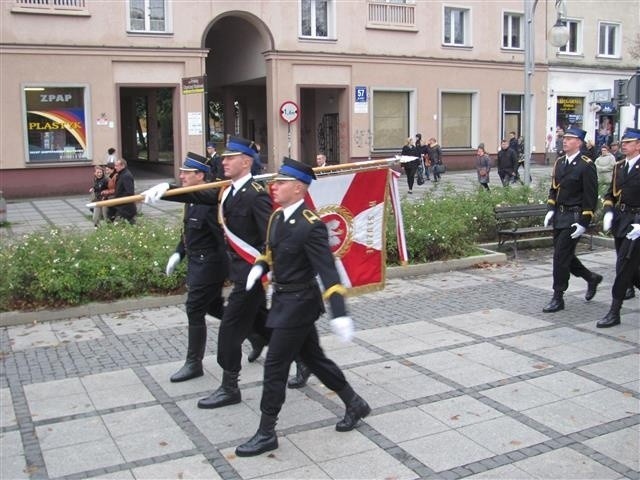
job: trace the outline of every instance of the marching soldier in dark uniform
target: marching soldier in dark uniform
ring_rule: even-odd
[[[203,375],[202,361],[205,353],[207,333],[205,314],[208,313],[220,319],[223,315],[224,305],[222,294],[223,285],[228,273],[228,262],[222,229],[218,221],[217,210],[214,206],[191,204],[186,204],[184,212],[182,237],[166,266],[166,274],[170,275],[182,259],[187,257],[188,261],[186,282],[188,290],[186,309],[188,320],[188,345],[186,361],[183,367],[170,378],[171,382],[181,382]],[[210,171],[205,158],[189,151],[180,171],[181,186],[186,187],[205,183]]]
[[[615,165],[610,186],[605,195],[604,208],[603,231],[612,231],[614,238],[617,255],[616,268],[616,275],[612,289],[612,300],[609,312],[595,325],[599,328],[608,328],[621,323],[620,312],[624,299],[633,297],[633,287],[640,288],[640,246],[638,238],[640,237],[640,130],[629,128],[625,131],[622,140],[622,149],[626,157]],[[631,289],[631,295],[627,292]]]
[[[224,190],[212,189],[167,197],[166,200],[198,203],[210,205],[220,205],[221,223],[227,239],[229,262],[229,279],[234,283],[221,321],[218,337],[217,360],[223,371],[222,385],[207,397],[198,401],[198,408],[210,409],[240,403],[241,397],[238,381],[241,367],[242,343],[253,330],[268,338],[268,332],[264,324],[267,315],[264,287],[261,282],[257,282],[250,291],[245,291],[246,280],[255,258],[264,251],[267,223],[273,209],[270,196],[261,184],[254,181],[250,171],[255,154],[251,141],[237,137],[230,137],[222,157],[225,176],[233,183]],[[168,184],[159,184],[145,192],[145,202],[155,202],[170,188]],[[266,345],[266,338],[259,347]]]
[[[564,309],[563,293],[568,287],[570,274],[583,278],[587,281],[587,291],[584,298],[588,301],[595,296],[598,284],[602,281],[602,276],[588,270],[575,255],[575,250],[580,237],[587,229],[593,218],[597,203],[597,175],[595,166],[589,157],[580,154],[580,148],[587,132],[577,128],[570,128],[564,133],[563,140],[564,155],[558,157],[554,165],[552,175],[552,184],[547,202],[549,209],[544,221],[545,227],[552,222],[554,230],[553,283],[553,296],[550,302],[543,308],[543,312],[550,313]]]
[[[237,456],[253,456],[278,448],[278,442],[275,427],[278,415],[285,400],[287,376],[291,364],[298,355],[309,369],[330,389],[336,392],[346,406],[345,417],[335,425],[337,431],[350,431],[371,412],[366,401],[353,391],[339,367],[325,355],[320,345],[315,322],[325,310],[323,300],[329,300],[334,318],[330,321],[334,330],[346,342],[353,336],[353,322],[347,315],[344,298],[346,290],[341,283],[329,245],[327,229],[321,220],[303,201],[309,185],[315,177],[312,167],[286,157],[272,186],[274,201],[282,206],[270,217],[267,251],[257,262],[248,275],[246,289],[251,290],[262,275],[269,269],[272,273],[273,297],[267,325],[272,331],[265,363],[262,397],[260,407],[262,414],[258,431],[250,440],[236,448]],[[322,294],[315,276],[320,277],[325,289]]]

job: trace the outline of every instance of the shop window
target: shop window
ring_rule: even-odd
[[[582,38],[581,27],[581,22],[576,20],[566,20],[564,23],[567,27],[569,31],[569,39],[566,45],[559,48],[559,52],[566,54],[582,54],[582,43],[581,36]]]
[[[134,32],[165,33],[170,31],[167,0],[128,0],[128,19],[129,31]]]
[[[373,134],[374,150],[378,151],[383,150],[388,150],[399,151],[410,134],[411,96],[412,92],[408,91],[393,91],[373,90],[372,95]]]
[[[334,23],[334,0],[300,0],[300,37],[319,38],[323,39],[330,38],[335,38]]]
[[[599,25],[598,55],[604,57],[620,57],[620,25],[616,24],[602,22]]]
[[[89,116],[84,105],[88,105],[87,88],[80,86],[61,87],[35,86],[28,86],[23,88],[25,110],[27,157],[28,163],[51,162],[71,162],[84,161],[90,158],[87,142],[88,134],[87,129]]]
[[[572,127],[583,128],[584,97],[580,97],[558,96],[557,101],[557,120],[556,124],[565,130]]]
[[[464,8],[444,7],[443,43],[446,45],[459,46],[466,46],[470,45],[470,34],[469,27],[471,23],[470,20],[470,10]]]
[[[508,49],[523,49],[523,23],[524,19],[522,14],[509,13],[505,13],[503,17],[503,38],[502,47]]]
[[[442,131],[440,144],[445,147],[452,148],[472,148],[473,118],[473,106],[474,94],[470,93],[448,93],[442,93],[441,100],[441,125]]]

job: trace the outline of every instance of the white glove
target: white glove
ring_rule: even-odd
[[[330,322],[332,330],[343,342],[350,342],[353,336],[354,332],[353,320],[348,316],[342,316],[332,319]]]
[[[626,236],[626,238],[633,241],[640,237],[640,224],[636,223],[632,224],[631,224],[633,228]]]
[[[144,196],[144,203],[149,204],[155,204],[166,192],[170,187],[169,183],[163,182],[152,187],[140,193]]]
[[[255,264],[251,269],[247,277],[245,289],[249,292],[253,287],[258,279],[260,279],[264,272],[263,266],[259,264]]]
[[[549,210],[545,216],[544,221],[544,226],[547,227],[550,225],[551,220],[553,217],[555,213],[555,211],[553,210]]]
[[[572,240],[573,239],[578,239],[581,235],[585,233],[586,229],[585,227],[577,223],[573,223],[571,226],[576,228],[576,229],[571,235]]]
[[[166,266],[165,272],[167,276],[170,276],[174,271],[176,267],[180,262],[181,261],[181,257],[179,253],[175,252],[170,256]]]
[[[613,218],[613,212],[609,211],[604,214],[603,221],[603,232],[607,233],[610,229],[611,230]]]

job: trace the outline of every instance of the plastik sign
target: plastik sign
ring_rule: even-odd
[[[65,103],[70,102],[73,98],[72,94],[67,93],[65,94],[40,94],[40,103]]]

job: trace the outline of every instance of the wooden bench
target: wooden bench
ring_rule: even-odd
[[[518,256],[517,245],[518,240],[522,238],[541,237],[553,236],[553,226],[544,227],[543,222],[548,209],[547,204],[520,204],[522,205],[502,206],[497,206],[493,209],[497,225],[498,246],[502,246],[507,240],[511,240],[515,258]],[[593,246],[593,235],[596,229],[596,224],[591,224],[587,230],[586,234],[590,236],[590,250]]]

